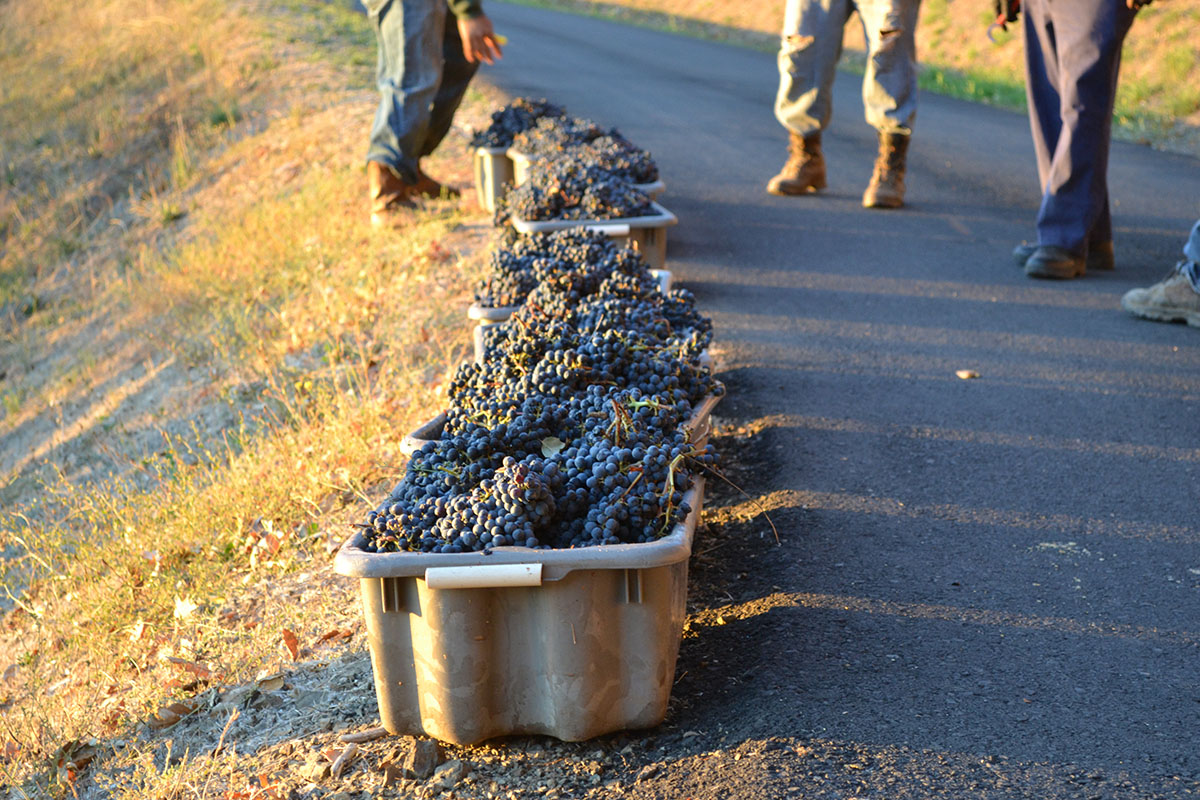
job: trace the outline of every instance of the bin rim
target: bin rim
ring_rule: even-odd
[[[477,152],[485,153],[485,154],[493,156],[507,155],[508,147],[506,146],[480,146],[475,148]]]
[[[472,303],[468,308],[467,314],[469,319],[478,321],[501,322],[505,321],[521,307],[519,305],[499,306],[487,306],[476,303]]]
[[[658,202],[651,199],[649,204],[654,211],[654,214],[631,217],[618,217],[607,219],[588,218],[584,219],[561,219],[537,221],[525,220],[513,215],[511,222],[514,229],[521,233],[533,233],[563,230],[577,227],[590,226],[599,227],[619,225],[628,225],[631,229],[640,228],[654,228],[665,227],[677,224],[678,218]]]
[[[381,578],[424,577],[426,569],[432,567],[464,567],[503,564],[541,564],[543,581],[561,580],[573,571],[605,569],[646,569],[672,565],[689,560],[703,497],[704,477],[696,474],[691,488],[684,494],[683,501],[691,507],[687,517],[675,525],[669,534],[653,542],[594,546],[560,549],[534,549],[510,546],[494,548],[489,555],[479,552],[444,554],[412,552],[370,553],[362,549],[366,537],[358,530],[342,544],[334,561],[334,571],[344,576],[358,578]]]

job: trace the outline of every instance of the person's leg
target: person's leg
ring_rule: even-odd
[[[904,202],[907,153],[917,105],[917,81],[915,35],[920,0],[857,0],[857,8],[863,25],[868,55],[862,90],[866,120],[878,131],[879,147],[871,179],[862,199],[863,206],[870,208],[899,208]]]
[[[917,111],[917,80],[915,34],[919,10],[919,0],[859,0],[856,4],[863,25],[867,49],[867,63],[862,88],[862,96],[867,122],[882,134],[910,135]]]
[[[1027,0],[1022,4],[1027,103],[1039,176],[1039,184],[1044,192],[1050,173],[1052,156],[1057,147],[1062,125],[1060,113],[1061,99],[1058,89],[1060,80],[1055,32],[1047,10],[1047,0]]]
[[[1200,220],[1198,220],[1192,229],[1183,249],[1183,255],[1191,267],[1190,272],[1193,284],[1199,292],[1200,290]]]
[[[1058,90],[1061,127],[1043,186],[1043,198],[1037,221],[1039,246],[1055,246],[1080,257],[1086,256],[1089,241],[1111,241],[1111,222],[1107,208],[1107,171],[1112,115],[1122,43],[1136,13],[1112,0],[1042,0],[1055,42],[1059,75]]]
[[[415,184],[418,179],[418,160],[430,129],[431,106],[438,91],[442,75],[443,26],[446,22],[447,7],[444,0],[388,0],[373,17],[378,43],[377,82],[381,98],[372,128],[367,160],[384,165],[406,183]]]
[[[767,192],[778,195],[799,195],[826,188],[825,164],[821,147],[821,131],[828,124],[832,111],[832,88],[841,51],[844,26],[850,10],[850,0],[788,0],[778,59],[780,82],[775,105],[775,116],[789,132],[789,156],[780,172],[768,181]]]
[[[470,81],[478,69],[478,62],[470,62],[465,57],[461,38],[455,19],[451,16],[445,19],[442,45],[443,67],[440,84],[433,99],[429,125],[419,153],[422,157],[431,154],[440,144],[451,127],[454,116],[466,92]]]
[[[851,9],[849,0],[788,0],[785,12],[785,22],[778,59],[780,83],[775,104],[775,114],[780,123],[792,133],[802,136],[820,132],[827,126],[832,113],[832,89],[842,45],[844,27]]]

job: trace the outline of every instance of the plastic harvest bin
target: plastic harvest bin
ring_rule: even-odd
[[[468,744],[507,734],[543,734],[574,742],[621,729],[653,727],[665,718],[686,610],[688,562],[703,495],[703,481],[699,476],[685,498],[692,512],[663,539],[648,543],[553,550],[501,547],[484,554],[369,553],[361,549],[364,538],[359,532],[340,548],[334,564],[336,572],[359,580],[382,726],[394,734],[425,734],[453,743]]]
[[[513,148],[509,148],[506,153],[512,164],[512,185],[523,184],[528,177],[532,158]],[[656,199],[665,192],[666,186],[662,179],[649,182],[632,184],[635,188],[645,194],[652,200]]]
[[[724,395],[710,395],[693,408],[692,415],[683,424],[687,430],[689,439],[692,443],[701,448],[706,445],[711,432],[710,416],[713,410]],[[447,418],[446,414],[443,412],[402,438],[398,448],[403,456],[409,457],[428,443],[439,439]]]
[[[513,184],[513,165],[506,153],[506,147],[478,147],[474,154],[474,171],[478,203],[489,212],[495,212],[498,203],[503,197],[508,185]]]
[[[547,232],[586,226],[598,229],[611,225],[627,225],[629,229],[629,238],[641,253],[650,267],[661,269],[665,264],[667,239],[666,228],[679,222],[677,217],[657,202],[651,201],[653,213],[644,216],[615,218],[608,220],[592,219],[568,220],[528,221],[514,216],[511,221],[513,228],[521,233]]]

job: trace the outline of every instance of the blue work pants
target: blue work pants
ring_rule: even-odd
[[[418,176],[418,160],[434,151],[449,130],[455,113],[478,66],[466,60],[455,20],[448,10],[446,0],[368,0],[365,4],[376,33],[378,45],[377,82],[380,100],[371,131],[367,160],[383,163],[408,183],[416,183]]]
[[[1191,231],[1189,238],[1185,244],[1183,251],[1185,262],[1181,267],[1181,271],[1189,281],[1195,290],[1200,294],[1200,221],[1197,221]]]
[[[1038,244],[1057,246],[1084,257],[1090,245],[1110,244],[1113,238],[1107,183],[1107,175],[1113,107],[1117,85],[1122,44],[1136,13],[1122,0],[1025,0],[1023,4],[1028,105],[1043,197],[1037,218]]]

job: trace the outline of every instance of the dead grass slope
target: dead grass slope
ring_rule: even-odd
[[[301,663],[331,664],[364,646],[351,586],[329,574],[330,552],[397,474],[397,440],[437,407],[447,368],[462,358],[469,338],[463,307],[487,224],[469,203],[431,203],[397,230],[377,231],[367,223],[363,151],[373,109],[373,39],[366,20],[343,4],[309,0],[81,0],[63,26],[63,8],[35,0],[0,2],[0,164],[0,454],[0,710],[0,783],[18,797],[215,797],[259,785],[244,749],[216,762],[174,747],[172,715],[210,709],[235,688]],[[428,169],[462,186],[469,181],[463,134],[457,130]],[[269,738],[249,707],[223,734],[228,744]],[[459,121],[479,124],[485,104],[476,93]]]

